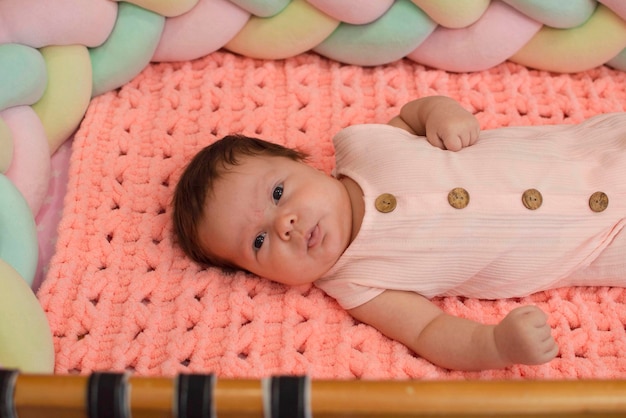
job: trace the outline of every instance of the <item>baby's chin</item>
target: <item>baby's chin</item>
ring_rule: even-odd
[[[304,278],[300,277],[294,278],[283,278],[269,279],[277,283],[289,286],[293,286],[293,287],[310,285],[320,278],[312,279],[308,277]]]
[[[270,280],[284,285],[291,286],[295,286],[308,285],[312,284],[323,276],[323,274],[310,274],[313,273],[310,270],[306,271],[294,271],[290,273],[279,276],[271,277],[265,277]]]
[[[323,277],[335,264],[342,254],[336,254],[331,257],[304,258],[298,266],[294,264],[291,268],[278,272],[278,274],[266,276],[260,276],[273,281],[284,285],[293,286],[308,285],[312,284]]]

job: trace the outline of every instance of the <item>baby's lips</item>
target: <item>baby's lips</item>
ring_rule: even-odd
[[[320,241],[321,236],[320,232],[319,225],[315,225],[307,234],[307,248],[311,248],[317,245]]]

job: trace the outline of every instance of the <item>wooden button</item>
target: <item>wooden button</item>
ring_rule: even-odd
[[[592,194],[589,199],[589,206],[593,212],[601,212],[605,210],[608,206],[609,201],[607,195],[603,192],[599,191]]]
[[[393,211],[396,207],[397,201],[394,195],[388,193],[384,193],[376,198],[375,202],[375,206],[378,211],[382,213],[388,213]]]
[[[454,188],[449,192],[448,197],[448,201],[451,206],[457,209],[462,209],[466,207],[469,203],[470,198],[469,194],[465,189],[461,188]]]
[[[542,204],[542,195],[538,190],[534,189],[529,189],[523,192],[522,201],[525,207],[530,210],[535,210],[539,208]]]

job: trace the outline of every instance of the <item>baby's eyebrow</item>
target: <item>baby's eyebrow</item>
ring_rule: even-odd
[[[275,170],[267,170],[263,175],[259,176],[256,188],[257,191],[261,191],[263,193],[269,198],[271,198],[273,189],[276,185],[274,179],[276,176]]]

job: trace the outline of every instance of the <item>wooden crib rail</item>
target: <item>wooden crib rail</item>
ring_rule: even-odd
[[[310,380],[306,377],[276,377],[260,380],[217,379],[212,375],[180,375],[173,378],[140,377],[111,373],[95,373],[89,376],[77,375],[32,375],[0,370],[0,418],[109,418],[147,418],[238,417],[291,418],[322,417],[559,417],[626,416],[626,380],[542,381],[350,381]]]

